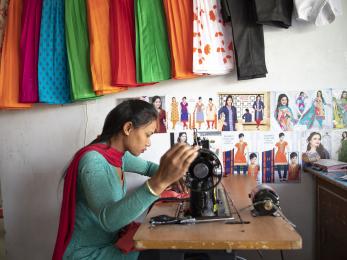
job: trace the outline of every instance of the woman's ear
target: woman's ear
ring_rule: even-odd
[[[129,121],[127,122],[123,125],[123,133],[127,136],[129,136],[130,132],[133,130],[133,126],[132,122]]]

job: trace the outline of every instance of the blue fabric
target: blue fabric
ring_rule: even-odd
[[[246,122],[251,122],[252,120],[252,114],[250,113],[245,113],[242,117],[245,121]]]
[[[255,101],[253,104],[253,109],[264,109],[264,107],[265,107],[263,102],[261,101]],[[255,111],[255,120],[263,120],[263,115],[262,111]]]
[[[273,183],[274,181],[274,149],[262,152],[262,182],[265,183]]]
[[[65,39],[65,25],[64,4],[64,0],[43,0],[40,34],[38,69],[39,95],[39,101],[42,102],[52,104],[62,104],[70,102],[70,90],[67,75],[67,61]]]
[[[235,129],[235,123],[237,122],[237,118],[236,109],[234,106],[231,106],[231,116],[232,120],[230,125],[229,120],[229,109],[226,107],[228,106],[222,106],[218,112],[218,118],[220,118],[220,116],[223,112],[225,115],[225,123],[228,125],[224,125],[222,130],[225,131],[234,131]]]

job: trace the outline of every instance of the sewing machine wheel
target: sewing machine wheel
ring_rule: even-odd
[[[186,185],[191,191],[202,192],[214,189],[220,182],[222,178],[222,166],[220,161],[216,155],[211,151],[205,148],[201,148],[197,157],[190,166],[186,175]]]

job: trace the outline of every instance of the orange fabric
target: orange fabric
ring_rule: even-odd
[[[275,155],[275,159],[274,160],[275,164],[284,164],[284,165],[288,163],[285,152],[285,149],[288,144],[286,141],[281,142],[283,143],[278,142],[276,143],[277,151]]]
[[[259,171],[259,165],[255,164],[250,164],[248,167],[248,175],[255,177],[254,178],[254,179],[258,179],[257,178]]]
[[[111,66],[109,42],[109,0],[87,0],[87,10],[89,34],[90,46],[90,57],[92,77],[93,87],[94,91],[99,95],[107,94],[111,93],[115,93],[126,90],[128,87],[112,86],[111,81]]]
[[[246,158],[244,152],[247,145],[247,143],[245,142],[238,142],[240,143],[236,143],[235,146],[237,149],[237,153],[236,151],[234,163],[236,165],[245,165],[247,161],[246,162]]]
[[[0,75],[0,108],[29,108],[33,105],[29,104],[19,103],[19,99],[20,55],[20,46],[21,23],[22,1],[18,0],[13,0],[9,2],[8,11],[8,19],[7,23],[4,37],[3,48],[1,56]]]
[[[178,79],[182,79],[198,77],[199,76],[192,73],[193,66],[193,4],[192,0],[164,0],[163,3],[166,16],[171,53],[171,61],[173,78]]]

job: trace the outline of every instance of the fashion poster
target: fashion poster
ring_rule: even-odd
[[[339,160],[337,161],[347,162],[347,129],[340,129],[338,130],[334,130],[331,132],[332,138],[332,151],[331,155],[332,159]]]
[[[347,90],[339,89],[334,89],[332,90],[333,102],[333,127],[339,129],[343,128],[347,128]]]
[[[167,101],[168,114],[168,131],[182,131],[196,128],[198,130],[204,131],[208,130],[215,131],[217,130],[217,110],[216,101],[217,99],[214,94],[209,96],[171,96],[167,97]]]
[[[155,107],[158,113],[157,124],[156,129],[156,133],[166,133],[167,131],[167,114],[165,104],[166,96],[161,96],[155,95],[153,96],[144,96],[129,98],[125,98],[117,99],[116,101],[116,105],[117,105],[126,100],[133,99],[140,99],[150,103]]]
[[[218,130],[223,131],[240,131],[261,130],[266,131],[270,129],[270,92],[261,92],[257,93],[218,93],[218,122],[217,126]]]
[[[302,161],[303,167],[308,167],[312,166],[312,163],[320,159],[331,159],[332,153],[332,130],[327,130],[329,129],[323,130],[315,129],[303,132],[302,133],[302,139],[301,143],[302,147]]]

